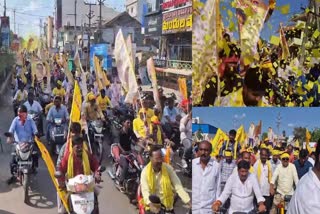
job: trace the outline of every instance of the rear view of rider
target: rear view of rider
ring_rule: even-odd
[[[25,91],[25,87],[24,84],[20,84],[18,87],[18,89],[13,99],[14,107],[13,105],[14,109],[14,113],[16,117],[17,116],[17,112],[19,104],[21,104],[25,101],[27,100],[28,93],[26,89]]]
[[[26,102],[23,104],[26,106],[29,113],[32,112],[33,112],[39,116],[39,126],[37,127],[40,135],[42,136],[43,130],[43,126],[42,119],[41,114],[42,116],[42,107],[38,101],[34,100],[35,96],[33,93],[29,92],[28,94],[28,98]]]
[[[34,136],[38,134],[37,128],[35,123],[32,119],[28,117],[27,109],[26,106],[22,105],[18,108],[18,116],[14,118],[12,122],[10,127],[9,132],[12,137],[7,137],[7,143],[9,143],[10,144],[14,142],[19,144],[22,143],[33,143]],[[16,162],[14,156],[10,164],[10,168],[12,176],[8,181],[8,185],[15,181],[14,173],[14,169],[17,163]],[[33,155],[34,165],[34,167],[38,167],[38,157],[37,155]],[[14,151],[15,153],[15,149],[14,147]]]
[[[188,106],[187,116],[186,114],[180,121],[180,136],[181,142],[184,147],[184,152],[182,160],[182,165],[185,169],[187,166],[186,158],[187,159],[192,159],[192,126],[192,112],[191,110],[192,106],[190,103]]]

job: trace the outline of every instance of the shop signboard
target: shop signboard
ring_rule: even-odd
[[[163,34],[168,34],[182,32],[187,32],[192,31],[192,10],[193,10],[192,6],[188,6],[190,7],[186,7],[166,12],[163,13],[162,33]]]

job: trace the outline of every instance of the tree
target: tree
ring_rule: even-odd
[[[265,131],[262,135],[262,140],[263,142],[265,138],[266,139],[268,137],[268,133],[266,132]]]
[[[294,138],[299,140],[299,142],[304,142],[306,138],[305,139],[306,135],[306,128],[302,127],[294,127],[294,132],[293,130]]]
[[[311,140],[309,141],[314,142],[318,142],[318,141],[320,138],[320,128],[315,128],[315,130],[311,132]]]

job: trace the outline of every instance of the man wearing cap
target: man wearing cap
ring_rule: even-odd
[[[232,153],[232,158],[236,160],[240,153],[241,147],[240,143],[236,142],[235,139],[236,135],[236,131],[233,129],[229,131],[229,140],[224,142],[220,150],[219,154],[220,156],[224,156],[224,151],[227,150],[231,151]]]
[[[309,170],[309,169],[313,167],[313,165],[307,160],[308,156],[308,151],[304,149],[302,149],[299,154],[298,157],[298,159],[294,161],[294,164],[297,170],[298,176],[300,180]]]
[[[220,185],[221,174],[219,164],[216,160],[212,159],[210,155],[212,151],[212,146],[210,142],[206,141],[199,142],[199,157],[192,160],[192,193],[192,214],[207,214],[212,213],[211,206],[212,204],[217,198],[220,194],[221,190]]]
[[[272,203],[270,195],[270,184],[272,177],[272,167],[270,161],[268,160],[269,156],[269,151],[267,148],[263,148],[261,149],[260,150],[260,160],[259,160],[255,163],[253,167],[254,169],[254,174],[257,176],[259,184],[262,194],[265,199],[265,204],[267,209],[267,213],[268,213],[271,207]]]
[[[64,88],[62,88],[62,83],[59,79],[57,82],[57,84],[56,88],[53,89],[52,94],[54,96],[60,96],[64,101],[64,98],[66,94],[66,92]]]
[[[289,163],[289,154],[286,152],[281,155],[281,158],[282,164],[277,167],[272,177],[272,179],[270,185],[270,191],[271,195],[274,195],[274,198],[272,208],[270,212],[270,214],[276,214],[276,208],[279,203],[283,200],[284,200],[284,196],[289,195],[293,195],[294,191],[293,186],[297,186],[299,180],[295,166],[291,163]],[[277,184],[277,187],[274,185]]]
[[[150,132],[150,136],[156,144],[163,145],[163,143],[166,138],[166,137],[163,132],[161,127],[161,123],[156,115],[151,118],[151,122],[149,130]]]
[[[224,158],[220,163],[221,181],[221,190],[222,192],[224,188],[228,178],[229,178],[233,171],[236,166],[236,162],[232,157],[232,152],[230,150],[226,150],[224,153]]]
[[[97,104],[95,95],[91,94],[89,94],[87,98],[88,98],[88,101],[85,106],[84,111],[84,115],[86,120],[89,121],[94,121],[100,119],[104,120],[104,116],[100,108]]]
[[[315,153],[315,166],[304,175],[300,181],[290,202],[289,207],[287,213],[290,214],[312,214],[319,213],[320,207],[320,202],[319,204],[320,198],[320,139],[318,141]]]
[[[279,153],[280,151],[276,149],[275,148],[272,152],[272,159],[270,161],[272,168],[272,172],[273,174],[275,170],[280,163],[281,165],[281,161],[279,159]]]

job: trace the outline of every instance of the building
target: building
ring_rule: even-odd
[[[144,16],[143,11],[143,7],[146,3],[146,0],[126,0],[125,6],[126,10],[126,11],[129,15],[137,20],[142,24],[143,22]]]
[[[150,46],[150,45],[154,46],[157,48],[161,47],[160,46],[160,42],[162,33],[162,12],[161,8],[162,0],[147,0],[146,3],[145,7],[144,28],[145,44]]]
[[[203,139],[210,140],[213,138],[216,133],[218,129],[218,128],[213,126],[209,124],[194,124],[193,122],[192,127],[192,132],[194,135],[198,135],[196,134],[199,133],[201,134]]]
[[[58,48],[66,50],[74,50],[75,48],[77,35],[81,34],[81,35],[89,33],[89,20],[87,16],[89,13],[89,5],[86,5],[84,1],[72,0],[56,0],[55,11],[55,20],[54,43]],[[115,17],[120,13],[109,7],[102,5],[102,20],[105,22],[109,21]],[[91,27],[97,26],[99,19],[99,5],[91,5],[91,12],[94,16],[91,20]],[[94,28],[91,28],[91,35],[93,35]],[[76,8],[76,16],[74,15]],[[87,2],[94,2],[92,1],[86,1]],[[76,28],[74,27],[76,24]]]
[[[192,10],[193,12],[192,4],[192,0],[165,0],[164,2],[160,2],[162,14],[162,34],[160,42],[158,57],[154,59],[157,72],[158,80],[166,87],[178,90],[178,86],[177,82],[178,78],[183,77],[187,79],[188,87],[191,85],[192,63]]]

